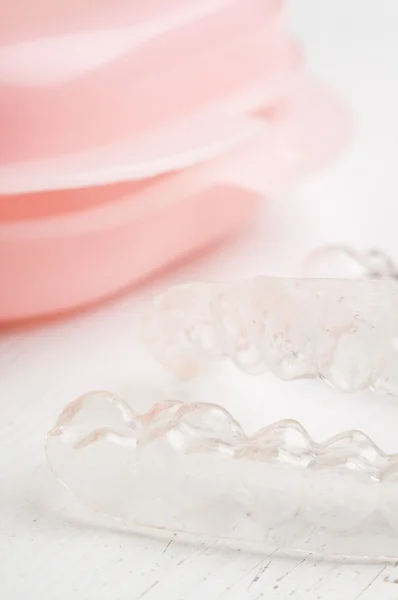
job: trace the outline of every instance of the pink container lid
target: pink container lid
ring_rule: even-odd
[[[133,28],[139,32],[139,38],[145,40],[176,29],[190,23],[195,23],[208,16],[222,14],[223,18],[232,11],[239,11],[241,19],[246,13],[248,19],[257,6],[260,11],[254,14],[258,19],[259,13],[265,20],[281,8],[282,0],[262,0],[262,2],[235,0],[203,0],[199,3],[191,3],[186,0],[114,0],[96,0],[94,3],[88,0],[68,0],[68,2],[55,2],[51,0],[38,0],[35,4],[28,0],[3,0],[2,5],[3,18],[0,24],[0,33],[1,45],[8,46],[18,42],[33,41],[37,39],[71,35],[81,32],[95,32],[105,30]]]
[[[43,191],[69,189],[143,179],[176,170],[192,166],[211,159],[261,134],[268,126],[266,120],[255,120],[243,112],[243,107],[258,106],[261,90],[246,90],[246,98],[240,97],[241,112],[230,105],[226,111],[224,106],[213,106],[208,110],[199,110],[156,129],[106,146],[71,154],[59,155],[50,158],[3,164],[0,170],[0,208],[4,200],[1,195],[22,194]],[[289,78],[289,85],[293,86],[293,79]]]
[[[262,84],[264,90],[273,86],[276,75],[281,82],[297,65],[299,59],[297,49],[288,37],[282,16],[280,0],[203,0],[199,2],[122,0],[97,3],[83,3],[81,13],[77,3],[57,3],[43,2],[32,17],[30,0],[15,2],[7,0],[4,10],[9,17],[2,22],[13,23],[12,32],[2,31],[0,46],[0,127],[5,143],[0,146],[0,162],[4,164],[74,153],[124,142],[158,127],[166,126],[185,115],[221,102],[228,104],[249,87]],[[68,14],[61,13],[63,4],[68,5]]]

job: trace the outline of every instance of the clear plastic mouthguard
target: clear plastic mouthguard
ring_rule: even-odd
[[[221,406],[204,403],[186,404],[170,401],[155,405],[148,413],[137,415],[127,403],[106,392],[94,392],[80,398],[66,408],[47,437],[47,455],[51,468],[60,480],[93,509],[116,518],[128,525],[175,533],[182,532],[194,539],[224,540],[227,544],[248,546],[256,550],[279,549],[284,552],[309,551],[326,555],[398,558],[398,455],[386,455],[364,434],[358,431],[344,432],[323,443],[315,443],[299,423],[290,419],[278,422],[247,436],[237,421]]]

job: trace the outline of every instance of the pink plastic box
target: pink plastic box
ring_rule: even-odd
[[[0,320],[8,321],[60,312],[99,300],[236,231],[250,219],[260,198],[329,160],[344,144],[349,130],[347,114],[325,89],[306,75],[300,51],[287,34],[280,1],[274,0],[150,1],[130,0],[41,4],[5,1],[6,20],[0,24],[0,125],[3,142],[0,146],[0,276],[3,283],[0,299]]]

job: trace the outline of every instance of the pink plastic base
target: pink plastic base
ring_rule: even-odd
[[[10,321],[66,311],[78,306],[95,302],[147,277],[165,267],[239,229],[252,213],[259,199],[259,195],[220,184],[193,197],[172,203],[159,203],[143,211],[134,197],[122,203],[109,204],[94,210],[97,217],[89,221],[73,214],[54,220],[53,226],[41,228],[40,221],[22,224],[13,222],[9,227],[0,227],[0,279],[6,283],[0,296],[0,321]]]

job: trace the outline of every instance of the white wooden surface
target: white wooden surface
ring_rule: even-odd
[[[43,437],[66,402],[90,388],[107,388],[138,401],[149,362],[133,338],[138,314],[153,287],[62,322],[1,332],[0,343],[0,599],[65,600],[72,597],[78,600],[237,600],[282,599],[303,600],[398,600],[398,565],[315,561],[309,556],[287,560],[275,554],[255,555],[213,547],[193,546],[130,535],[92,524],[91,514],[53,480],[44,464]],[[398,257],[397,217],[398,95],[398,3],[394,0],[290,0],[291,25],[306,46],[312,67],[351,105],[358,122],[357,138],[340,162],[308,182],[289,197],[271,199],[250,232],[212,257],[178,272],[172,280],[284,271],[310,248],[324,242],[347,242],[360,247],[378,245]],[[365,398],[337,401],[346,425],[357,422],[371,432],[384,447],[397,450],[393,400]],[[298,401],[300,415],[312,429],[329,434],[332,410],[330,402],[319,408],[319,389],[307,390],[305,403]],[[276,412],[287,410],[282,393]],[[156,283],[157,290],[171,280]]]

